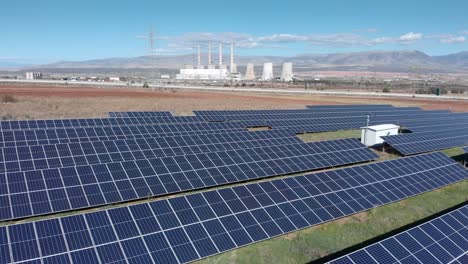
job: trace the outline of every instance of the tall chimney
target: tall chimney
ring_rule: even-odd
[[[222,56],[223,58],[222,47],[222,43],[220,43],[219,46],[219,66],[221,67],[223,63],[223,59]]]
[[[211,49],[211,43],[209,43],[208,46],[208,65],[211,65],[212,64]]]
[[[200,66],[201,64],[201,50],[200,45],[197,45],[197,61],[198,59],[197,65]]]

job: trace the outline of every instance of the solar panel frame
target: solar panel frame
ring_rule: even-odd
[[[0,220],[16,219],[32,216],[61,212],[153,197],[233,183],[282,175],[374,160],[379,157],[355,139],[338,140],[277,146],[225,151],[141,160],[48,169],[0,174]]]
[[[210,191],[123,207],[33,222],[0,227],[0,241],[9,241],[8,254],[4,258],[16,263],[24,263],[28,261],[41,259],[46,262],[68,259],[78,260],[89,259],[87,263],[119,261],[126,261],[140,263],[158,260],[164,263],[186,263],[275,237],[308,227],[317,225],[446,186],[468,178],[468,172],[457,163],[441,153],[433,153],[355,167],[268,181]],[[39,249],[47,243],[38,239],[39,230],[43,225],[55,230],[56,240],[47,241],[49,246],[61,243],[66,244],[68,248],[58,246],[54,254],[40,254]],[[26,256],[16,249],[30,248]],[[78,245],[73,241],[78,235],[81,239]],[[385,173],[392,167],[395,173]]]
[[[468,204],[462,207],[430,220],[392,236],[340,257],[326,263],[329,264],[379,263],[453,263],[464,256],[468,261],[468,241],[466,237],[468,230]]]

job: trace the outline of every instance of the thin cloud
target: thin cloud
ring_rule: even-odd
[[[441,37],[440,42],[446,44],[463,43],[467,40],[466,39],[464,36],[450,36],[452,37],[442,38]]]
[[[399,37],[399,41],[402,43],[412,43],[423,38],[423,34],[422,33],[418,33],[411,32],[404,34]]]

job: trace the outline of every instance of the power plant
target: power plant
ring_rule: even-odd
[[[256,81],[257,77],[255,73],[255,67],[253,63],[247,63],[246,67],[245,76],[241,75],[238,68],[238,65],[235,61],[235,44],[230,42],[230,54],[229,69],[223,62],[223,44],[219,43],[218,61],[218,65],[213,64],[212,49],[212,43],[208,43],[207,50],[207,54],[208,58],[206,68],[202,61],[202,49],[201,45],[196,45],[196,66],[190,65],[185,65],[176,76],[176,79],[183,80],[236,80]],[[285,82],[289,82],[293,80],[293,64],[290,62],[285,62],[283,65],[281,74],[279,78],[275,78],[273,63],[267,61],[263,66],[263,71],[260,80],[265,81],[279,80]]]

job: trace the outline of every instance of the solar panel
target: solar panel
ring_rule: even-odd
[[[448,116],[452,114],[452,113],[448,111],[442,110],[424,111],[418,110],[416,111],[397,111],[389,112],[375,111],[371,112],[367,111],[363,112],[338,112],[330,113],[326,112],[308,113],[282,114],[273,114],[251,115],[238,115],[208,116],[204,117],[205,120],[210,121],[219,121],[254,120],[260,120],[297,119],[315,119],[332,118],[355,117],[366,117],[367,115],[378,116],[402,116],[402,117],[430,115],[434,116]]]
[[[345,118],[334,118],[322,119],[300,120],[268,120],[264,122],[273,129],[278,128],[287,128],[296,133],[303,133],[322,132],[344,130],[355,129],[359,129],[362,127],[367,125],[367,117],[349,117]],[[444,118],[435,118],[432,116],[372,116],[369,123],[370,125],[391,124],[399,124],[403,122],[409,122],[414,121],[416,122],[424,120],[432,122],[439,122],[444,120]]]
[[[468,263],[468,205],[464,206],[412,228],[358,250],[329,262],[329,264],[380,263]]]
[[[230,116],[241,115],[252,115],[287,114],[313,113],[318,112],[327,112],[331,113],[336,112],[350,111],[359,112],[368,112],[373,109],[366,108],[368,109],[359,109],[351,110],[353,109],[348,110],[344,109],[331,109],[327,110],[327,109],[322,110],[302,109],[294,109],[272,110],[229,110],[207,111],[193,111],[196,116],[227,116],[232,115]],[[421,109],[417,107],[406,107],[404,108],[395,108],[381,109],[378,111],[421,111]]]
[[[204,122],[203,118],[195,116],[177,116],[175,117],[152,117],[130,118],[106,118],[84,119],[68,119],[46,120],[33,120],[11,121],[0,121],[0,130],[3,131],[16,130],[39,129],[61,128],[76,127],[95,127],[118,126],[144,125],[153,124],[165,124],[188,123]]]
[[[186,263],[267,239],[326,222],[400,200],[448,185],[468,178],[468,172],[453,160],[440,153],[423,155],[337,170],[286,178],[204,192],[123,207],[45,220],[0,227],[1,262],[25,263],[34,260],[40,260],[46,263],[66,263],[72,261],[76,263],[102,263],[119,262],[142,263]]]
[[[26,130],[6,131],[0,132],[0,147],[25,146],[32,145],[53,144],[77,142],[82,142],[139,138],[150,137],[155,137],[174,136],[192,134],[202,134],[238,131],[246,131],[246,123],[240,122],[231,123],[211,123],[189,124],[161,125],[155,125],[120,127],[98,127],[76,128],[53,129],[39,130]]]
[[[355,139],[338,140],[310,143],[290,144],[286,145],[178,156],[72,167],[0,174],[0,220],[12,219],[89,207],[150,197],[262,178],[367,161],[376,159],[378,156]]]
[[[287,130],[268,130],[264,131],[211,134],[205,135],[189,135],[173,137],[164,137],[146,138],[127,140],[101,141],[78,143],[0,148],[0,172],[7,172],[26,171],[84,165],[99,164],[135,160],[157,158],[191,154],[242,149],[302,143],[303,141]]]
[[[396,108],[392,105],[388,104],[373,104],[375,105],[369,104],[359,104],[357,105],[310,105],[306,106],[307,108],[312,109],[365,109],[369,108],[371,109],[392,108]]]
[[[434,126],[419,127],[415,127],[410,129],[409,130],[414,133],[424,133],[431,132],[435,133],[436,132],[440,133],[444,133],[444,131],[450,131],[455,130],[464,129],[468,131],[468,122],[464,124],[446,124]]]
[[[388,144],[399,152],[404,155],[409,155],[445,149],[464,146],[468,145],[468,134],[466,129],[458,129],[454,130],[441,132],[435,131],[436,132],[416,133],[409,133],[382,137],[387,145]]]
[[[468,147],[463,147],[465,148],[461,148],[467,153],[468,153]]]
[[[152,112],[144,111],[139,111],[141,112],[135,111],[137,112],[109,112],[109,117],[114,118],[131,117],[135,118],[136,117],[171,117],[173,116],[171,112],[165,111],[156,111]]]

